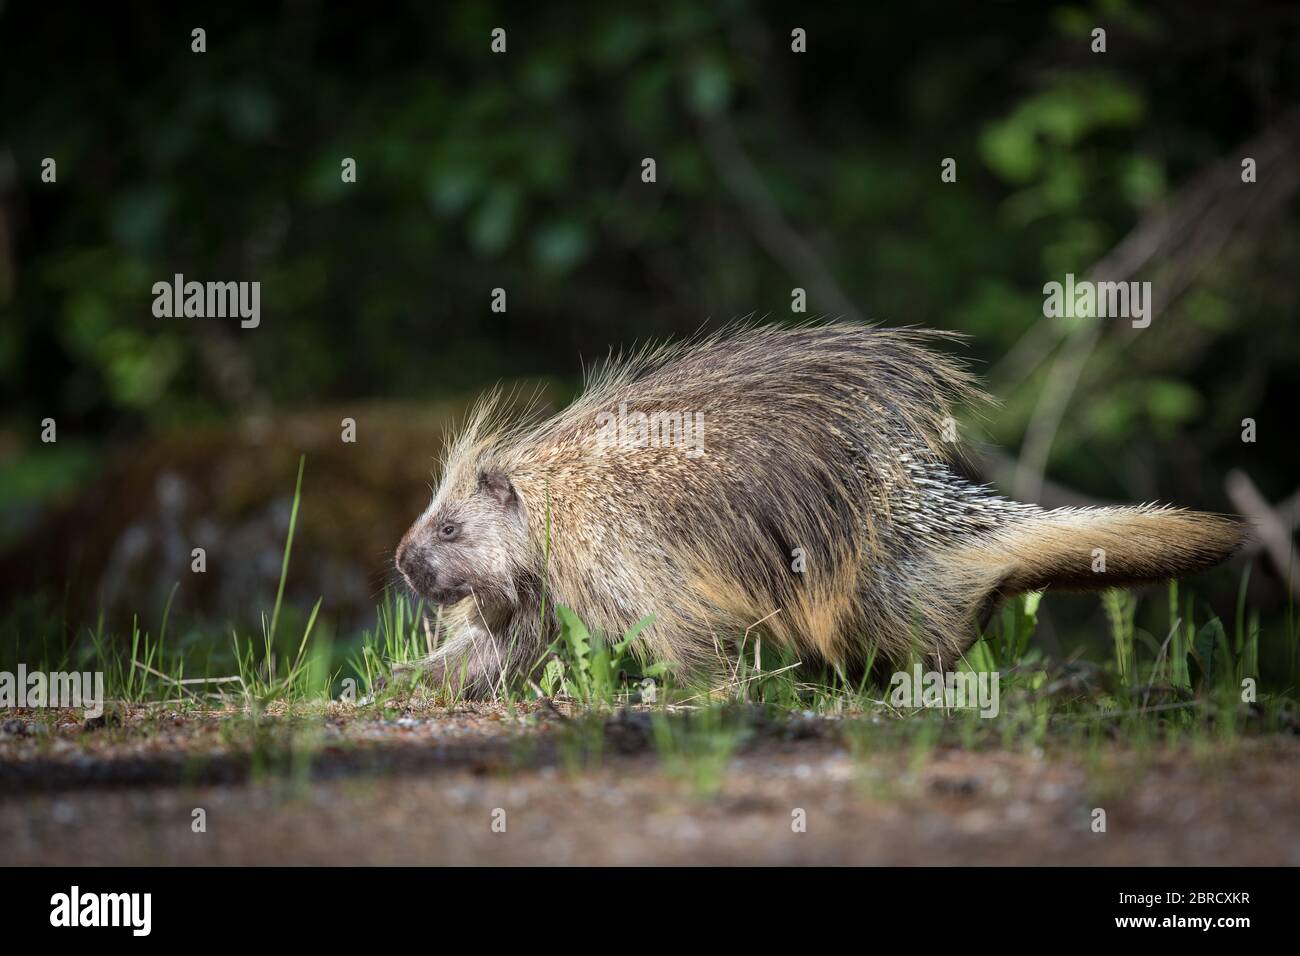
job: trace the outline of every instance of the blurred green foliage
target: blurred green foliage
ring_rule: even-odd
[[[1086,269],[1194,175],[1278,119],[1297,98],[1297,15],[1293,4],[1260,4],[1235,12],[1207,2],[797,6],[732,0],[706,5],[668,0],[645,7],[399,3],[376,9],[303,2],[273,8],[237,3],[196,14],[134,1],[60,15],[35,5],[0,7],[0,450],[10,465],[38,448],[39,420],[55,416],[62,436],[103,447],[159,427],[279,405],[374,396],[418,399],[479,388],[499,378],[544,373],[571,376],[608,349],[747,315],[789,320],[791,287],[806,284],[756,228],[734,159],[709,147],[709,129],[725,128],[757,171],[764,194],[868,319],[969,331],[972,354],[1005,404],[985,422],[989,436],[1014,453],[1052,367],[1042,357],[1019,370],[1001,362],[1042,325],[1042,284]],[[1053,444],[1052,474],[1095,495],[1222,505],[1221,475],[1245,466],[1270,495],[1289,493],[1296,448],[1283,440],[1300,354],[1295,335],[1300,218],[1292,199],[1260,230],[1237,234],[1150,330],[1106,329]],[[179,272],[194,280],[261,280],[263,325],[248,332],[221,320],[162,320],[152,316],[150,286]],[[1241,418],[1260,420],[1260,443],[1242,446]],[[810,287],[810,313],[835,313],[837,305]],[[42,158],[58,159],[58,183],[40,182]],[[492,288],[508,290],[508,312],[489,311]],[[490,31],[507,29],[508,53],[490,52]],[[656,158],[658,183],[640,182],[642,158]],[[958,160],[958,182],[940,182],[942,158]],[[808,53],[791,53],[790,30],[807,30]],[[1089,32],[1106,27],[1108,52],[1092,53]],[[207,53],[191,53],[192,28],[207,30]],[[344,157],[357,160],[357,183],[340,181]]]

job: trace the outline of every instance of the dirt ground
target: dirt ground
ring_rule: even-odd
[[[655,749],[647,713],[612,716],[594,738],[565,736],[572,723],[557,710],[535,707],[521,723],[494,706],[445,710],[413,706],[396,717],[337,708],[326,718],[300,719],[294,738],[273,718],[258,732],[224,714],[197,716],[133,709],[94,728],[70,714],[51,727],[31,713],[5,713],[0,738],[0,858],[14,865],[182,864],[901,864],[1300,865],[1300,737],[1242,739],[1220,748],[1187,747],[1134,751],[1120,741],[1099,756],[984,750],[847,747],[836,720],[810,716],[757,727],[731,756],[714,790],[665,767]],[[1105,832],[1094,832],[1095,810],[1105,810]],[[196,833],[198,808],[206,827]]]

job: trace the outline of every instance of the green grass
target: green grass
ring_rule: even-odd
[[[1285,732],[1296,727],[1295,675],[1300,646],[1294,614],[1272,638],[1273,659],[1282,658],[1290,670],[1279,680],[1261,680],[1261,620],[1246,605],[1246,576],[1227,624],[1172,582],[1162,599],[1116,590],[1101,594],[1111,654],[1101,661],[1049,659],[1036,640],[1042,594],[1024,595],[1006,603],[961,663],[962,670],[1000,674],[1000,714],[987,720],[968,710],[892,706],[886,672],[853,680],[835,669],[801,667],[788,653],[763,642],[760,628],[718,637],[721,664],[709,680],[680,683],[661,663],[637,657],[636,637],[653,620],[648,616],[620,635],[596,634],[569,607],[553,606],[559,630],[531,669],[496,690],[510,718],[526,721],[530,703],[543,697],[577,715],[558,739],[563,762],[575,773],[604,760],[607,716],[627,705],[645,705],[651,712],[651,742],[666,772],[702,795],[717,793],[728,761],[745,739],[755,712],[772,722],[810,714],[843,719],[842,737],[851,752],[865,754],[893,748],[920,762],[939,746],[1034,751],[1056,747],[1093,760],[1115,741],[1135,750],[1179,743],[1208,750],[1245,734]],[[395,714],[411,689],[394,685],[375,691],[396,665],[430,653],[439,613],[396,593],[384,592],[372,629],[341,639],[320,618],[321,600],[307,611],[283,604],[306,463],[300,461],[274,604],[255,635],[231,629],[222,637],[195,626],[179,634],[170,597],[154,632],[134,617],[128,633],[110,634],[101,618],[68,641],[52,640],[63,624],[54,616],[28,640],[16,631],[0,652],[0,669],[13,670],[20,659],[32,670],[102,670],[109,699],[129,704],[160,703],[179,710],[233,709],[248,721],[231,729],[266,768],[289,766],[298,775],[309,761],[317,734],[301,736],[293,715],[320,715],[332,699],[357,703],[370,693],[375,714]],[[1159,602],[1164,620],[1152,633],[1138,625],[1143,600]],[[441,687],[422,690],[446,706],[462,703]],[[268,709],[289,720],[287,729],[265,719]]]
[[[716,705],[706,705],[672,719],[662,708],[652,715],[653,740],[657,754],[668,776],[684,782],[696,796],[707,797],[715,795],[722,787],[726,767],[736,749],[748,734],[749,728],[744,716],[731,709]]]
[[[599,634],[592,634],[575,613],[566,607],[556,606],[555,612],[559,622],[559,632],[538,665],[541,671],[539,686],[547,697],[569,697],[591,708],[607,708],[619,703],[629,703],[634,696],[640,697],[644,680],[662,676],[666,669],[660,664],[647,664],[633,657],[632,649],[635,639],[652,621],[652,616],[647,616],[630,628],[616,641],[609,641]]]

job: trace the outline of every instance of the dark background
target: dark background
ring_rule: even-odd
[[[584,363],[646,338],[677,337],[742,316],[791,322],[791,288],[807,289],[808,314],[966,331],[970,358],[1002,405],[962,428],[977,471],[1013,494],[1047,503],[1162,500],[1210,510],[1239,510],[1225,483],[1236,469],[1274,504],[1296,491],[1297,264],[1300,260],[1300,9],[1293,3],[788,4],[664,2],[637,7],[552,4],[232,4],[184,10],[133,1],[92,7],[0,2],[0,558],[8,635],[71,634],[95,613],[154,621],[175,583],[186,619],[249,619],[275,583],[298,454],[309,455],[290,598],[348,623],[359,620],[384,584],[385,553],[422,504],[443,421],[496,380],[540,380],[557,402],[576,389]],[[1153,281],[1160,311],[1145,331],[1114,320],[1045,320],[1042,286],[1067,274]],[[262,326],[243,331],[234,319],[155,319],[150,287],[180,271],[187,279],[262,282]],[[1289,602],[1283,574],[1257,550],[1196,586],[1225,616],[1248,565],[1251,604],[1275,620]],[[189,546],[208,547],[211,568],[201,584],[188,575]],[[1095,598],[1082,601],[1061,627],[1095,628]],[[341,416],[359,420],[359,445],[338,443]],[[1240,183],[1240,160],[1257,158],[1258,183]],[[45,156],[58,159],[58,183],[39,181]],[[491,54],[490,32],[505,27],[509,52]],[[207,53],[190,52],[192,28],[207,29]],[[640,181],[642,158],[656,158],[658,183]],[[358,182],[340,182],[342,158],[357,160]],[[940,182],[943,158],[957,159],[958,182]],[[1090,51],[1093,27],[1107,29],[1107,53]],[[790,52],[794,27],[807,30],[807,54]],[[494,287],[507,289],[508,312],[489,310]],[[57,420],[58,443],[40,443],[45,417]],[[1242,418],[1257,420],[1258,441],[1242,443]]]

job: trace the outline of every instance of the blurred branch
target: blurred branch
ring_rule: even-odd
[[[786,223],[755,165],[744,150],[726,116],[720,113],[716,116],[701,117],[697,125],[702,143],[720,179],[734,195],[760,244],[821,302],[830,305],[830,312],[861,322],[862,316],[825,266],[811,243]]]
[[[1015,479],[1018,463],[1016,459],[997,449],[987,447],[978,449],[971,455],[972,463],[977,466],[980,473],[998,487],[1009,491]],[[1114,502],[1096,498],[1054,481],[1045,478],[1042,483],[1041,492],[1037,503],[1046,508],[1069,507],[1100,507],[1114,504]]]
[[[1296,521],[1300,491],[1276,508],[1271,506],[1245,472],[1234,469],[1225,479],[1225,488],[1232,503],[1254,526],[1258,543],[1254,550],[1265,550],[1278,573],[1288,585],[1292,594],[1300,596],[1300,569],[1296,568],[1292,534]]]
[[[1173,201],[1143,218],[1131,232],[1085,274],[1088,281],[1126,282],[1155,260],[1167,265],[1170,277],[1150,304],[1152,320],[1171,305],[1246,223],[1278,209],[1300,186],[1300,169],[1286,157],[1300,146],[1300,109],[1294,109],[1266,131],[1239,147],[1179,191]],[[1021,500],[1036,501],[1042,492],[1044,474],[1054,438],[1103,327],[1098,320],[1075,325],[1057,357],[1026,430],[1012,493]],[[1240,175],[1242,157],[1253,157],[1265,176],[1242,195]]]

